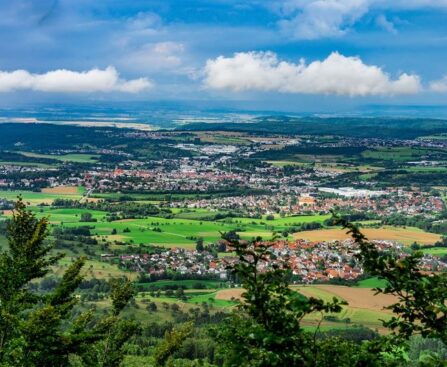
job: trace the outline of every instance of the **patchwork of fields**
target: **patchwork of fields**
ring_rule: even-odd
[[[150,217],[143,219],[129,219],[110,222],[106,220],[106,212],[96,210],[78,209],[59,209],[46,206],[36,206],[40,204],[48,205],[58,198],[77,200],[84,198],[85,189],[80,187],[59,187],[45,189],[41,192],[19,191],[0,191],[0,198],[15,200],[20,194],[24,200],[39,217],[48,216],[52,225],[62,225],[68,227],[74,227],[82,225],[89,225],[94,235],[101,239],[138,244],[152,244],[160,246],[194,248],[197,238],[201,237],[208,243],[219,240],[222,232],[237,230],[242,238],[249,239],[258,236],[268,239],[292,227],[311,222],[323,223],[331,215],[312,215],[285,217],[275,216],[274,219],[230,218],[214,221],[202,220],[216,213],[203,209],[184,211],[177,209],[172,209],[175,218]],[[409,227],[404,228],[398,227],[385,226],[378,228],[364,228],[363,231],[370,240],[392,240],[408,245],[414,242],[424,245],[432,244],[441,239],[440,235],[425,232],[417,228]],[[340,240],[350,238],[343,229],[336,228],[324,229],[296,232],[292,238],[314,241],[321,241]],[[96,222],[87,223],[80,221],[82,214],[89,212]],[[150,200],[141,202],[156,204],[160,201]]]
[[[132,245],[147,244],[169,247],[195,248],[197,238],[202,237],[207,244],[220,239],[222,232],[237,230],[241,237],[247,239],[257,236],[268,238],[292,227],[307,223],[317,222],[323,224],[331,215],[313,215],[256,219],[239,217],[210,221],[205,219],[216,212],[203,209],[192,210],[172,209],[173,218],[165,218],[153,216],[142,219],[128,219],[109,222],[105,211],[85,209],[60,209],[49,206],[56,198],[80,200],[86,191],[82,188],[70,187],[43,189],[42,192],[16,191],[0,191],[0,198],[13,200],[20,194],[38,217],[49,216],[51,225],[67,227],[89,226],[93,234],[99,241],[107,240],[112,242],[111,248],[122,246],[118,242],[124,242]],[[360,282],[357,287],[349,287],[330,285],[294,286],[295,290],[305,296],[330,300],[335,297],[348,303],[339,314],[330,315],[321,325],[325,328],[341,328],[362,325],[385,332],[380,321],[388,319],[390,314],[385,308],[395,300],[392,296],[375,295],[371,288],[383,286],[384,282],[377,279],[367,279]],[[230,309],[235,306],[243,291],[239,288],[229,288],[223,283],[216,281],[178,281],[167,280],[151,283],[142,283],[143,289],[135,300],[142,310],[148,302],[154,302],[161,311],[166,304],[178,303],[181,310],[187,310],[205,303],[216,309]],[[398,241],[408,246],[416,241],[421,244],[432,244],[440,239],[439,235],[425,232],[417,228],[384,226],[379,228],[364,228],[363,231],[369,239]],[[107,279],[111,277],[125,276],[135,280],[138,274],[121,270],[115,265],[89,258],[85,268],[85,275],[89,278]],[[306,239],[312,241],[326,241],[350,238],[341,228],[323,229],[293,233],[293,239]],[[184,301],[162,294],[154,298],[144,289],[155,285],[161,288],[175,285],[184,287],[186,296]],[[62,275],[71,262],[76,258],[78,254],[67,251],[67,255],[54,270],[54,275]],[[303,326],[314,327],[319,323],[321,315],[310,315],[303,320]],[[443,248],[426,248],[425,252],[438,255],[447,254],[447,250]],[[153,314],[154,318],[169,320],[171,315],[166,311]],[[160,201],[141,196],[139,201],[158,205]],[[82,223],[81,218],[84,213],[89,213],[94,221]],[[6,242],[5,238],[0,236],[0,247],[5,246]],[[146,312],[141,311],[143,317],[148,317]],[[3,216],[8,216],[11,212],[5,212]],[[198,282],[203,284],[197,289]]]
[[[283,218],[279,218],[271,221],[255,220],[244,218],[234,218],[230,221],[204,221],[192,219],[149,217],[144,219],[127,219],[110,222],[106,221],[106,212],[94,210],[80,209],[58,209],[47,207],[32,207],[38,217],[49,216],[51,224],[69,227],[84,225],[92,226],[92,233],[101,238],[106,238],[112,241],[130,241],[135,244],[153,244],[163,246],[194,248],[197,238],[201,237],[207,242],[213,242],[219,240],[222,232],[239,229],[241,237],[247,239],[258,236],[271,239],[275,231],[281,231],[291,225],[316,221],[323,221],[328,216],[306,216]],[[96,222],[80,222],[82,213],[90,213]],[[116,234],[111,233],[116,229]]]
[[[2,198],[13,201],[17,200],[18,196],[20,196],[23,198],[24,202],[30,205],[35,205],[44,204],[49,205],[53,203],[56,199],[60,198],[74,200],[80,200],[83,196],[85,189],[82,187],[78,187],[68,186],[66,187],[50,188],[44,189],[40,192],[27,191],[23,190],[16,190],[0,191],[0,198]]]

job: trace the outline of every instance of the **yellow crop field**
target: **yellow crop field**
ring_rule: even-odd
[[[417,228],[409,227],[404,228],[400,227],[385,226],[380,228],[365,228],[361,231],[366,235],[369,240],[387,240],[396,241],[408,245],[416,242],[424,245],[433,244],[441,239],[441,235],[425,232]],[[304,231],[294,234],[294,239],[303,239],[311,241],[327,241],[349,239],[350,237],[345,230],[338,228],[333,229],[325,229],[309,231]]]

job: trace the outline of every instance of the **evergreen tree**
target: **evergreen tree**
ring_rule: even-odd
[[[51,255],[52,246],[47,242],[49,218],[37,219],[33,213],[27,210],[23,201],[19,198],[7,230],[8,250],[0,252],[0,278],[2,282],[0,289],[0,366],[40,366],[45,367],[69,365],[69,359],[77,359],[87,366],[118,366],[123,358],[122,345],[139,329],[134,322],[120,320],[118,315],[133,295],[131,284],[123,280],[112,283],[112,295],[113,309],[111,313],[100,319],[95,318],[95,314],[92,309],[82,313],[76,317],[72,317],[72,312],[78,301],[75,292],[83,278],[81,271],[86,260],[82,258],[77,260],[69,267],[56,287],[50,293],[44,294],[32,290],[32,282],[46,276],[63,255]]]

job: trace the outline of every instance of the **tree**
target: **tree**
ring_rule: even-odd
[[[396,296],[398,301],[388,307],[395,315],[388,321],[383,321],[384,326],[390,328],[397,337],[407,339],[414,334],[420,334],[424,337],[438,338],[447,344],[447,273],[428,273],[421,271],[420,263],[423,253],[417,250],[404,258],[400,258],[392,252],[380,252],[372,242],[371,244],[355,225],[341,218],[337,218],[337,223],[342,225],[351,235],[360,248],[358,256],[366,272],[373,276],[387,280],[385,288],[376,288],[377,293],[391,294]]]
[[[0,278],[2,282],[0,289],[0,366],[67,366],[70,355],[80,359],[87,366],[117,366],[122,360],[122,346],[136,331],[138,327],[135,323],[120,320],[118,314],[133,294],[128,291],[128,282],[114,285],[112,296],[114,306],[112,314],[96,319],[92,309],[72,318],[72,312],[78,300],[74,293],[83,278],[81,271],[85,262],[83,258],[76,260],[67,270],[52,292],[45,294],[40,294],[32,290],[31,283],[37,279],[45,277],[62,256],[58,255],[51,255],[52,246],[46,241],[48,234],[48,218],[37,219],[34,214],[27,210],[23,201],[19,198],[9,225],[7,237],[9,249],[0,253]],[[111,358],[100,358],[101,351],[107,351],[110,346],[115,353],[106,353]]]
[[[199,252],[203,252],[205,248],[204,247],[204,239],[201,237],[199,237],[196,242],[196,250]]]
[[[157,311],[157,307],[156,303],[152,302],[150,302],[149,304],[148,302],[147,309],[150,312],[155,312]]]
[[[325,312],[339,312],[342,306],[336,299],[328,303],[312,298],[306,298],[293,291],[287,282],[289,271],[287,263],[274,265],[269,270],[260,271],[270,259],[270,243],[262,242],[259,238],[252,242],[232,241],[231,246],[238,256],[239,262],[230,268],[241,281],[245,291],[242,295],[243,299],[235,312],[220,325],[211,332],[218,344],[226,367],[309,366],[337,367],[342,366],[376,367],[381,366],[406,366],[411,363],[408,340],[414,333],[439,340],[446,344],[447,316],[447,274],[426,274],[419,270],[422,253],[416,252],[401,259],[391,252],[381,252],[365,238],[355,225],[336,217],[336,222],[347,228],[360,249],[358,259],[369,274],[385,279],[388,286],[375,291],[395,295],[399,301],[389,307],[395,315],[389,320],[382,323],[394,333],[388,336],[376,336],[363,338],[362,342],[342,338],[333,333],[311,332],[304,330],[301,326],[301,320],[310,313],[317,312],[323,316]],[[419,360],[421,366],[445,366],[443,356],[438,353],[425,353]]]
[[[238,309],[223,325],[214,330],[213,334],[222,349],[221,353],[225,356],[226,366],[266,367],[285,366],[314,366],[318,358],[319,351],[315,334],[305,332],[301,325],[301,320],[311,312],[341,312],[341,303],[335,298],[330,302],[326,303],[319,299],[302,297],[291,289],[288,284],[289,270],[287,263],[280,265],[273,265],[271,270],[262,272],[258,269],[262,262],[268,262],[271,244],[263,242],[259,238],[251,242],[231,241],[231,248],[236,252],[239,261],[231,269],[240,279],[245,290],[242,295],[243,301],[239,304]]]
[[[92,214],[88,212],[83,212],[85,213],[82,213],[80,218],[80,222],[90,222],[94,221]]]
[[[412,250],[416,251],[421,249],[421,247],[416,241],[412,243],[410,247],[411,247]]]
[[[170,331],[166,332],[164,339],[157,347],[154,353],[154,360],[156,366],[165,366],[170,358],[176,351],[180,349],[185,339],[190,336],[193,330],[193,323],[187,323],[177,328]]]

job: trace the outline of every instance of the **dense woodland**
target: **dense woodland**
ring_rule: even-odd
[[[446,120],[434,119],[388,118],[330,118],[275,116],[263,116],[256,119],[254,123],[247,124],[233,123],[218,124],[194,123],[186,125],[181,129],[190,131],[203,130],[232,131],[256,132],[269,134],[273,133],[284,134],[317,135],[336,135],[356,137],[391,138],[411,139],[421,136],[446,132]]]

